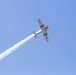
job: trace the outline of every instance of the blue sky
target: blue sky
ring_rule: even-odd
[[[37,21],[38,17],[39,18],[41,19],[43,23],[49,27],[48,34],[49,38],[49,42],[47,44],[42,34],[38,35],[38,37],[37,39],[33,38],[18,49],[14,52],[1,61],[0,62],[0,75],[76,75],[76,1],[74,0],[30,0],[32,1],[26,0],[1,0],[0,3],[0,53],[4,51],[21,40],[30,35],[34,31],[40,30],[38,29],[40,28]]]

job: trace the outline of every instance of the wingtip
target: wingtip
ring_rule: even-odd
[[[49,42],[49,40],[46,40],[46,42]]]
[[[40,21],[39,17],[37,20]]]

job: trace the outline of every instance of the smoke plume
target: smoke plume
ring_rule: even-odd
[[[19,42],[8,49],[7,49],[3,52],[0,54],[0,60],[1,60],[10,54],[17,49],[22,45],[35,36],[35,34],[33,34],[24,39]],[[35,33],[37,34],[41,32],[42,31],[40,30]]]

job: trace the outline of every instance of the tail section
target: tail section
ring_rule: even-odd
[[[35,38],[37,38],[37,35],[35,31],[33,31],[33,34],[35,34]]]

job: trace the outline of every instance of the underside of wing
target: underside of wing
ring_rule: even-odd
[[[46,35],[45,38],[48,43],[48,35]]]
[[[43,34],[45,38],[45,39],[48,43],[48,35],[46,30],[44,33],[43,31]]]
[[[39,23],[41,29],[45,28],[45,27],[41,21],[42,20],[38,19],[38,23]]]
[[[40,19],[38,19],[39,25],[42,26],[43,24]]]

